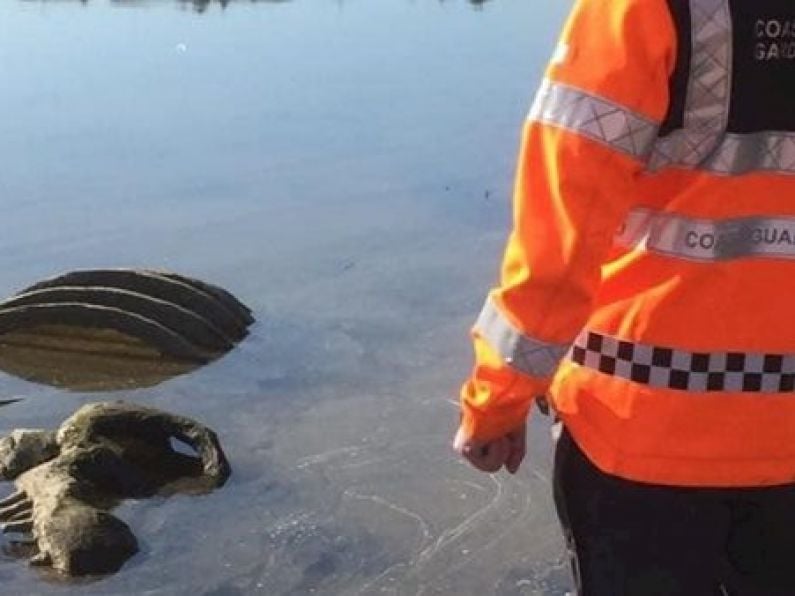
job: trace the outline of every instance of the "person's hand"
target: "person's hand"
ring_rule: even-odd
[[[480,471],[492,473],[497,471],[504,466],[510,474],[516,474],[526,453],[526,424],[520,426],[493,441],[476,441],[465,437],[461,426],[457,431],[452,447],[473,466]]]

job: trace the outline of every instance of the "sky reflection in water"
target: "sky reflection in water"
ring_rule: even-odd
[[[275,3],[273,4],[288,2],[293,0],[174,0],[182,5],[190,5],[198,13],[202,13],[206,11],[209,6],[216,5],[224,9],[230,5],[238,3],[248,3],[253,4],[260,3],[264,4],[269,3]],[[108,0],[111,4],[135,7],[145,7],[162,0]],[[465,0],[474,7],[479,7],[492,0]],[[91,3],[91,0],[72,0],[75,2],[86,5]],[[26,2],[46,2],[54,0],[20,0]],[[345,0],[335,0],[340,4]],[[436,0],[441,3],[446,0]]]
[[[24,398],[1,409],[0,434],[17,427],[52,427],[87,400],[124,398],[193,417],[218,431],[235,471],[227,486],[207,497],[126,503],[115,512],[130,525],[144,547],[117,575],[87,585],[57,586],[11,557],[0,557],[0,580],[6,593],[148,594],[563,594],[569,582],[549,495],[547,421],[536,415],[530,439],[531,460],[517,478],[478,475],[452,458],[447,443],[457,415],[450,401],[471,362],[467,331],[494,277],[510,214],[508,203],[518,132],[566,6],[554,0],[502,0],[475,7],[467,2],[345,1],[233,2],[224,10],[212,2],[201,16],[182,2],[87,2],[38,1],[0,2],[0,161],[4,233],[0,238],[0,294],[6,295],[37,280],[69,269],[129,266],[170,269],[225,287],[254,309],[258,324],[235,351],[208,366],[155,387],[102,394],[67,393],[0,374],[0,399]]]

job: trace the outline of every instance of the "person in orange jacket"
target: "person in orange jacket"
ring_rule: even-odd
[[[574,558],[581,594],[606,595],[795,594],[795,467],[795,55],[795,3],[789,0],[577,0],[524,126],[514,193],[514,223],[504,255],[500,283],[490,293],[472,331],[476,366],[461,391],[461,421],[453,447],[479,470],[516,472],[525,454],[525,421],[533,399],[544,397],[565,429],[556,447],[555,501]]]

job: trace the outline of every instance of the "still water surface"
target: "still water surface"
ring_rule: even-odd
[[[452,457],[448,445],[457,415],[451,400],[471,361],[466,333],[494,276],[509,219],[508,202],[518,131],[568,3],[551,0],[436,1],[380,0],[297,0],[293,2],[51,1],[0,2],[0,182],[0,295],[67,269],[126,266],[167,268],[224,286],[253,308],[258,319],[251,336],[231,354],[203,369],[152,388],[116,393],[70,393],[0,375],[0,398],[25,398],[0,410],[0,433],[19,427],[53,427],[83,402],[121,397],[192,416],[217,430],[235,469],[229,484],[209,496],[127,502],[116,511],[135,531],[142,549],[118,574],[89,584],[65,584],[0,554],[0,583],[4,594],[564,594],[569,582],[549,494],[549,443],[545,420],[533,422],[530,461],[517,477],[479,475]]]

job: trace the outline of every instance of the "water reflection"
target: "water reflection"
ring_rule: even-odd
[[[225,9],[232,4],[255,4],[259,3],[266,4],[286,3],[293,0],[176,0],[180,5],[189,6],[197,13],[204,13],[207,9],[213,5],[218,5],[221,9]],[[153,4],[153,0],[109,0],[112,5],[136,6],[145,6]],[[482,9],[483,5],[492,0],[467,0],[468,3],[478,10]],[[32,2],[37,1],[41,2],[62,1],[65,0],[21,0],[25,2]],[[84,5],[90,4],[90,0],[73,0]],[[345,0],[337,0],[340,5]],[[446,0],[437,0],[442,4]]]
[[[87,392],[125,390],[155,386],[170,378],[190,372],[200,367],[199,363],[193,363],[167,358],[140,340],[109,329],[83,329],[52,325],[6,333],[0,341],[0,370],[28,381],[70,390]]]
[[[183,5],[191,5],[194,10],[198,13],[206,11],[209,6],[215,4],[219,5],[223,10],[229,5],[236,2],[241,4],[246,3],[283,3],[291,1],[289,0],[176,0]]]
[[[212,5],[217,5],[224,9],[231,4],[285,3],[292,0],[175,0],[176,3],[186,6],[191,6],[196,12],[200,13],[204,12]],[[150,6],[162,3],[158,0],[108,0],[111,5],[138,7]],[[71,2],[87,5],[92,4],[91,0],[19,0],[26,3],[32,3],[36,2],[45,3],[62,3]],[[474,4],[485,0],[468,0]]]
[[[0,288],[13,288],[56,270],[136,263],[187,271],[235,290],[262,320],[245,341],[221,360],[152,388],[122,393],[123,398],[200,419],[218,432],[235,471],[225,489],[202,497],[125,501],[115,512],[145,539],[145,552],[129,561],[120,573],[90,585],[52,587],[0,552],[0,580],[5,594],[197,596],[342,594],[474,594],[562,596],[570,586],[549,492],[549,446],[542,416],[534,419],[528,464],[517,477],[479,475],[452,458],[448,442],[457,411],[447,400],[471,362],[466,333],[492,279],[504,237],[517,133],[567,3],[553,0],[491,2],[394,0],[308,0],[276,4],[232,0],[224,11],[216,0],[197,16],[190,1],[154,0],[124,5],[107,1],[0,2],[0,111],[11,116],[0,121],[0,200],[7,223],[0,241]],[[0,375],[0,397],[24,396],[23,401],[0,408],[0,431],[26,427],[52,428],[93,395],[70,393]]]

